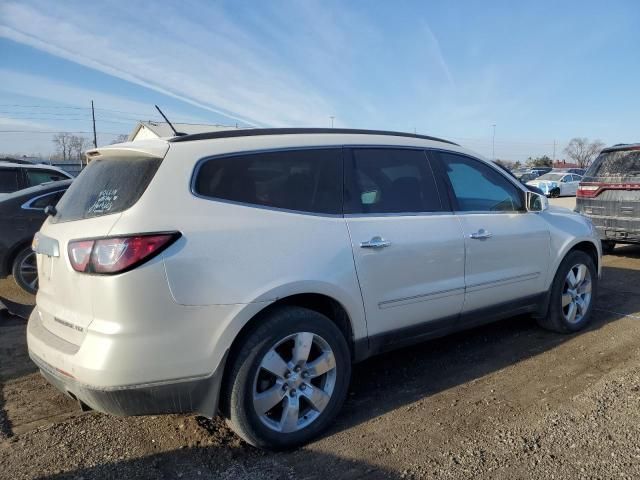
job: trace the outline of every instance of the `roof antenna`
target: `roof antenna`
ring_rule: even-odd
[[[176,137],[177,136],[182,136],[186,135],[186,133],[178,132],[159,107],[156,105],[154,105],[155,107],[173,131]]]

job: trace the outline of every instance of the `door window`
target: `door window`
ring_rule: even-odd
[[[480,161],[464,156],[440,151],[437,155],[443,163],[445,174],[449,182],[454,195],[458,211],[487,211],[491,212],[500,211],[510,212],[525,211],[523,193],[505,177],[494,169]]]
[[[60,180],[64,180],[68,178],[60,173],[55,171],[40,169],[28,169],[27,172],[28,184],[31,186],[36,186],[48,182],[56,181]]]
[[[34,200],[29,206],[29,208],[38,209],[43,209],[50,205],[55,206],[58,202],[64,193],[64,191],[59,191],[61,192],[56,192],[51,194],[40,197]]]
[[[352,150],[352,178],[347,183],[348,196],[346,209],[348,213],[413,213],[441,211],[442,207],[435,181],[425,154],[423,150],[384,148],[359,148]]]
[[[18,175],[17,170],[13,169],[0,169],[0,193],[10,193],[19,190]]]
[[[202,196],[268,207],[325,214],[342,214],[342,150],[337,148],[316,149],[291,150],[249,154],[210,159],[203,163],[196,176],[194,187],[194,192]]]

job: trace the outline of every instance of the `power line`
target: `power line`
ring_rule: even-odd
[[[46,134],[69,133],[73,133],[92,134],[94,131],[80,131],[58,130],[43,131],[31,130],[0,130],[0,133],[21,133]],[[120,135],[124,133],[120,132],[109,132],[97,131],[96,133],[103,135],[103,134],[108,135]]]

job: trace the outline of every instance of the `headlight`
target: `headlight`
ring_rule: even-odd
[[[555,182],[550,182],[549,186],[551,187],[549,188],[555,188],[559,185]]]

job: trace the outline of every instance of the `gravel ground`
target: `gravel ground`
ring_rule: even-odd
[[[181,415],[121,418],[94,413],[79,413],[74,403],[45,383],[25,356],[24,321],[9,315],[0,320],[0,421],[0,478],[214,478],[218,479],[435,478],[451,479],[478,478],[640,478],[640,247],[623,247],[605,259],[606,268],[592,328],[580,334],[564,336],[542,331],[527,317],[519,317],[373,358],[355,367],[349,398],[336,424],[324,437],[302,449],[277,454],[260,452],[241,442],[219,418],[211,421]],[[0,295],[4,295],[5,284],[0,281]]]

